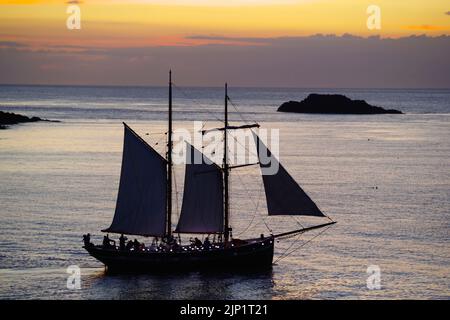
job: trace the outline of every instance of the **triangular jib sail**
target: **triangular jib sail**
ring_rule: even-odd
[[[302,189],[299,185],[272,154],[270,150],[266,147],[259,137],[253,132],[258,153],[259,161],[262,173],[267,203],[268,215],[300,215],[325,217],[325,216],[307,194]],[[278,167],[278,170],[271,170]]]
[[[120,183],[114,218],[110,227],[101,231],[148,236],[161,236],[165,235],[166,223],[167,175],[167,161],[152,148],[130,128],[124,122],[124,140],[123,153]]]
[[[221,168],[208,159],[199,151],[189,144],[187,144],[186,153],[187,161],[186,165],[184,190],[182,207],[178,224],[175,232],[186,233],[221,233],[224,231],[223,186],[223,176]]]

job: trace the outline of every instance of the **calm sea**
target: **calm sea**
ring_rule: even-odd
[[[0,299],[339,299],[450,299],[450,90],[388,90],[229,88],[231,118],[234,123],[257,121],[265,128],[280,130],[279,156],[283,164],[323,210],[339,223],[324,232],[317,231],[277,243],[273,271],[268,273],[233,274],[197,273],[166,275],[105,276],[103,266],[82,249],[82,234],[89,232],[100,242],[101,229],[109,226],[113,215],[119,180],[123,129],[121,122],[125,121],[163,154],[166,126],[167,88],[117,87],[0,86],[0,110],[9,111],[62,121],[16,125],[0,133]],[[264,233],[289,231],[297,226],[323,222],[313,218],[267,217],[261,181],[258,167],[234,170],[231,183],[232,201],[231,217],[235,237],[246,238]],[[363,99],[374,105],[403,110],[405,115],[308,115],[277,113],[276,109],[284,101],[301,99],[311,92],[341,93],[353,98]],[[223,88],[187,88],[174,86],[174,127],[192,129],[194,120],[205,121],[205,127],[214,127],[222,118]],[[67,267],[72,265],[81,267],[81,290],[67,289]],[[175,181],[178,191],[173,195],[179,211],[182,196],[183,166],[176,166]],[[380,290],[370,290],[367,286],[368,268],[380,271]]]

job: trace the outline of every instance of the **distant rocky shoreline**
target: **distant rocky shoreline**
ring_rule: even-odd
[[[6,112],[0,111],[0,129],[6,129],[9,127],[8,126],[17,124],[22,123],[34,122],[43,121],[55,122],[59,122],[60,121],[52,120],[42,119],[38,117],[30,117],[32,118],[23,115],[17,114],[10,112]]]
[[[335,94],[310,94],[308,97],[300,102],[296,101],[291,101],[283,103],[278,109],[277,111],[282,112],[306,113],[315,114],[402,114],[401,111],[393,109],[385,109],[381,107],[373,106],[362,100],[353,100],[343,95]]]

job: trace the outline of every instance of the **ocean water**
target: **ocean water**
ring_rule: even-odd
[[[324,231],[319,230],[277,243],[272,272],[239,274],[225,273],[182,273],[174,275],[105,275],[103,266],[82,249],[82,234],[90,232],[98,243],[101,239],[100,229],[109,226],[113,215],[119,180],[123,130],[121,122],[125,121],[160,152],[164,152],[168,88],[12,86],[0,86],[0,110],[9,111],[62,121],[16,125],[0,133],[0,299],[450,299],[450,90],[389,90],[229,88],[231,120],[235,123],[258,121],[263,128],[279,130],[279,155],[281,162],[325,213],[339,223]],[[324,222],[316,218],[267,217],[261,180],[258,167],[247,167],[233,171],[231,183],[232,201],[231,218],[235,237],[252,237],[263,233],[288,231],[298,226]],[[277,113],[276,109],[283,101],[303,99],[310,92],[342,93],[352,98],[364,99],[372,104],[404,111],[405,115],[308,115]],[[222,117],[223,90],[219,88],[187,88],[174,86],[174,112],[175,128],[193,130],[193,120],[203,120],[206,128],[215,126]],[[81,267],[81,289],[67,289],[67,267],[73,265]],[[183,166],[176,166],[174,200],[179,211],[182,196]],[[381,288],[373,291],[367,287],[369,266],[379,266]]]

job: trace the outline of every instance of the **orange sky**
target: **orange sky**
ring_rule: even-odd
[[[165,83],[168,68],[176,70],[177,82],[186,85],[222,85],[224,81],[243,86],[346,87],[450,87],[450,3],[443,0],[171,0],[63,0],[0,0],[0,83],[61,84],[159,85]],[[81,10],[81,30],[69,30],[66,26],[68,2],[77,2]],[[368,30],[366,23],[368,18],[367,7],[374,4],[381,8],[381,30]]]
[[[365,36],[378,35],[385,37],[397,37],[414,34],[441,35],[450,33],[450,7],[443,0],[389,0],[341,0],[337,1],[321,0],[230,0],[226,1],[202,0],[148,0],[122,1],[90,0],[80,1],[82,30],[67,30],[65,23],[67,18],[66,9],[68,5],[66,1],[18,0],[0,1],[0,41],[15,41],[35,46],[58,45],[71,45],[125,47],[139,46],[205,44],[212,40],[195,40],[186,38],[195,35],[201,35],[233,37],[273,37],[310,35],[320,33],[340,35],[346,33]],[[368,30],[366,26],[367,15],[366,10],[369,5],[375,3],[380,6],[382,15],[382,30]]]

